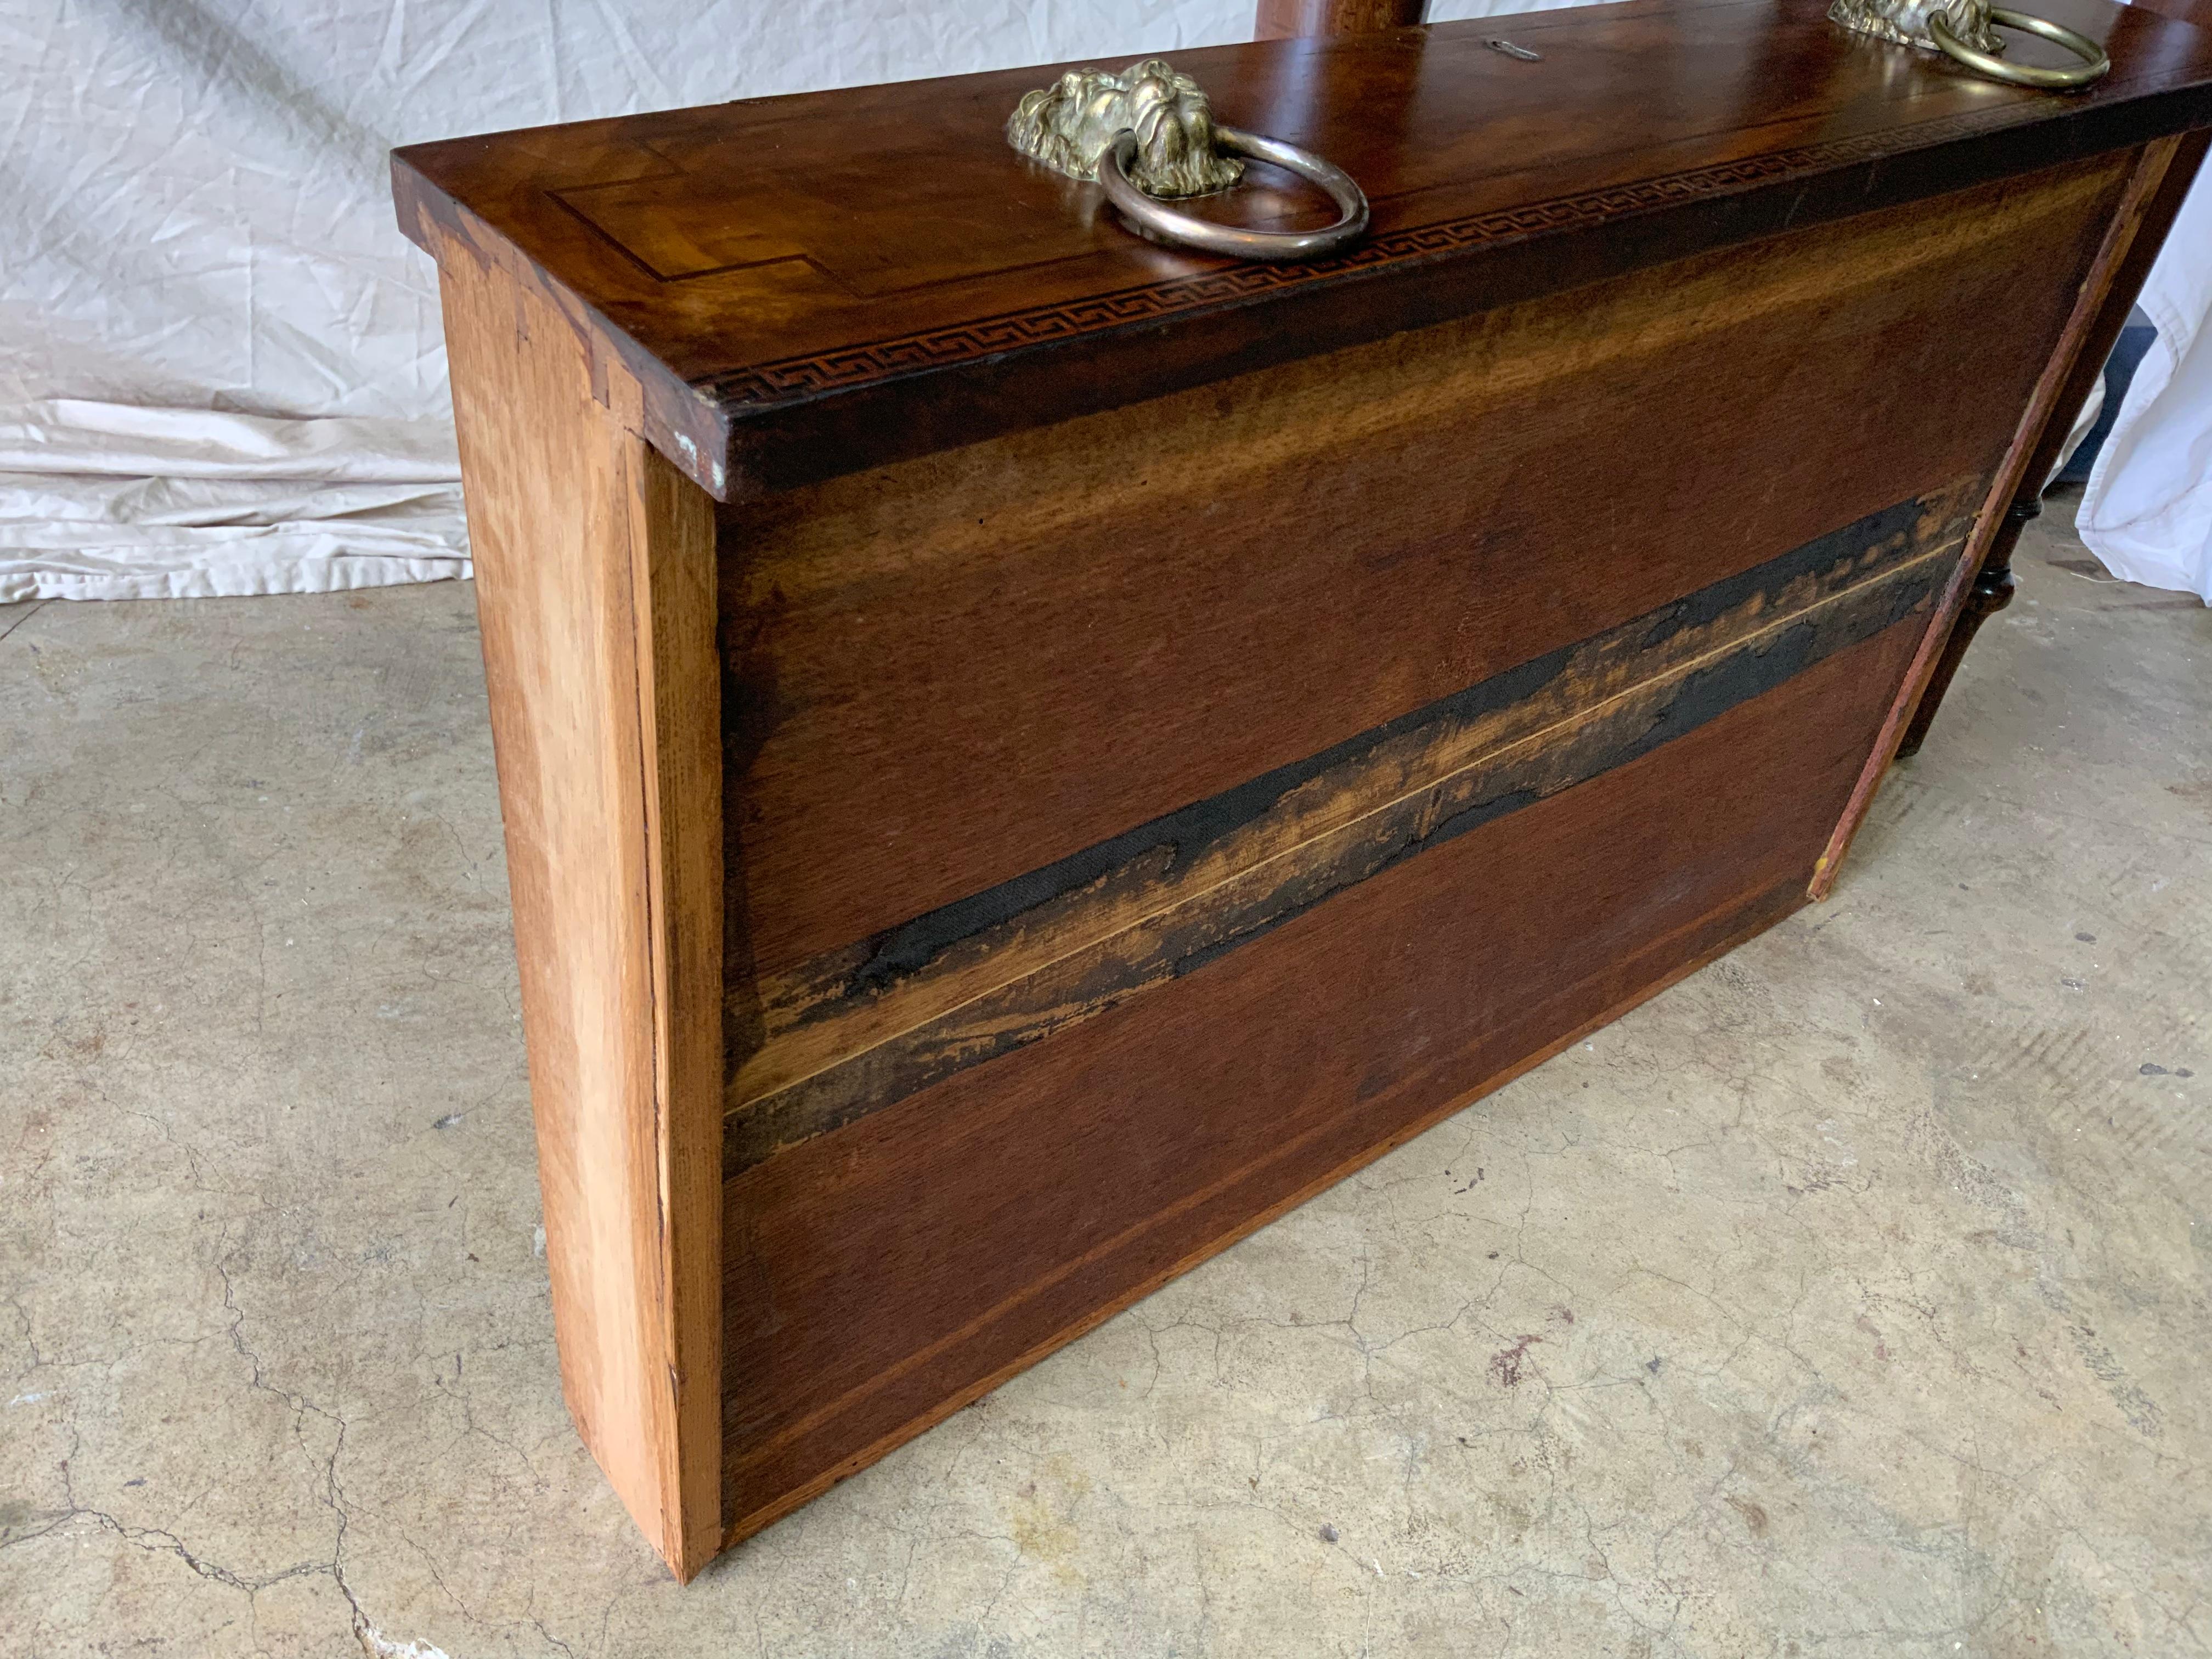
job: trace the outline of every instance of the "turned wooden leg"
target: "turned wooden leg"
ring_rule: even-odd
[[[1426,0],[1258,0],[1255,39],[1262,40],[1354,33],[1406,27],[1421,22]]]
[[[2041,514],[2040,497],[2025,496],[2014,500],[1949,635],[1897,752],[1900,759],[1917,753],[1959,665],[1983,623],[2010,605],[2017,586],[2010,564],[2012,552],[2026,524]]]

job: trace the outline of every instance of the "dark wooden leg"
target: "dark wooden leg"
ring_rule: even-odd
[[[2041,514],[2040,498],[2023,496],[2011,505],[1952,629],[1897,751],[1899,759],[1917,753],[1959,665],[1982,624],[2010,605],[2017,586],[2009,560],[2025,525]]]
[[[1258,0],[1255,39],[1262,40],[1354,33],[1399,27],[1420,23],[1426,0]]]

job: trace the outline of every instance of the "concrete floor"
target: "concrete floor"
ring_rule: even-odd
[[[2062,526],[2030,532],[2021,603],[1985,632],[1924,755],[1893,775],[1838,894],[1188,1277],[676,1589],[611,1499],[562,1411],[550,1338],[500,839],[470,589],[461,584],[283,600],[27,606],[0,611],[0,1654],[46,1656],[994,1656],[2186,1654],[2212,1650],[2212,617],[2190,599],[2102,580]]]

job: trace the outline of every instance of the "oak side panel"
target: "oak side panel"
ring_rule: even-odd
[[[730,811],[746,878],[731,900],[730,988],[847,946],[1318,750],[1547,651],[1597,633],[1897,501],[1996,468],[2124,181],[2125,158],[2100,158],[2010,183],[1796,234],[1170,397],[724,509],[721,526]],[[2001,315],[2002,331],[1962,326],[1961,318]]]
[[[451,240],[440,247],[441,285],[507,844],[554,1311],[565,1395],[581,1435],[641,1529],[680,1578],[695,1572],[719,1544],[720,776],[711,505],[637,434],[635,388],[615,386],[549,298]]]
[[[1804,884],[1925,628],[1914,615],[1634,762],[1388,870],[1166,988],[757,1165],[728,1184],[726,1465],[732,1538],[757,1529],[1151,1289],[1804,902]]]

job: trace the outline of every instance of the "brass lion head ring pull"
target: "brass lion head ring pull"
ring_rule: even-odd
[[[2069,89],[2086,86],[2110,72],[2110,58],[2099,45],[2080,33],[2049,20],[2006,8],[1990,6],[1987,15],[1991,23],[2039,36],[2062,46],[2082,60],[2080,68],[2054,69],[2009,64],[1960,40],[1942,11],[1929,14],[1929,33],[1944,52],[1967,67],[1992,78],[2020,85],[2048,89]]]
[[[1163,242],[1248,260],[1311,260],[1339,251],[1364,234],[1370,207],[1358,185],[1340,169],[1301,147],[1215,124],[1206,96],[1192,78],[1153,58],[1117,74],[1096,69],[1069,71],[1055,86],[1027,93],[1006,125],[1006,137],[1017,151],[1071,177],[1097,182],[1115,207],[1139,233]],[[1310,232],[1259,231],[1217,223],[1176,210],[1164,202],[1218,193],[1236,184],[1244,171],[1241,157],[1265,161],[1303,177],[1328,194],[1340,211],[1334,224]]]
[[[1222,125],[1212,130],[1216,154],[1264,160],[1300,175],[1326,191],[1339,208],[1340,218],[1326,228],[1303,233],[1264,232],[1220,224],[1176,210],[1140,190],[1128,175],[1139,165],[1141,142],[1134,130],[1122,129],[1097,162],[1097,178],[1105,194],[1124,217],[1160,240],[1209,252],[1255,260],[1289,261],[1317,258],[1350,245],[1366,231],[1370,205],[1358,184],[1340,168],[1300,147]]]
[[[2102,47],[2082,34],[2049,20],[1978,0],[1834,0],[1828,16],[1844,27],[1899,44],[1944,53],[1984,76],[2009,83],[2049,90],[2070,90],[2084,87],[2108,74],[2112,63]],[[2054,69],[2008,63],[1998,55],[2004,49],[1993,25],[2033,34],[2061,46],[2081,60],[2078,68]]]

